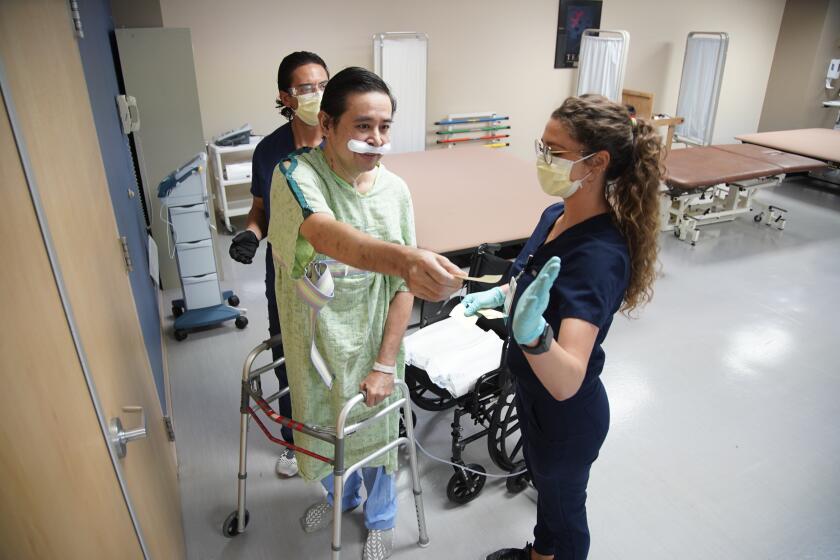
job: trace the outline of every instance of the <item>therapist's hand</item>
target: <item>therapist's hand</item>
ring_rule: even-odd
[[[394,375],[372,370],[362,382],[359,387],[366,395],[366,406],[371,407],[377,405],[393,393],[394,389]]]
[[[543,267],[537,277],[525,290],[517,302],[512,323],[513,337],[519,345],[531,345],[541,335],[545,327],[546,322],[542,315],[548,306],[550,289],[553,285],[560,271],[561,263],[559,257],[552,257]]]
[[[259,245],[259,240],[253,231],[246,229],[234,237],[230,246],[229,253],[232,259],[244,264],[251,264]]]
[[[464,273],[446,258],[433,252],[421,249],[414,249],[408,256],[403,277],[406,281],[410,291],[422,299],[429,301],[443,301],[462,286],[462,280],[458,277]]]
[[[469,294],[464,297],[461,302],[464,307],[464,315],[468,317],[475,315],[480,309],[496,308],[504,304],[505,299],[505,295],[500,287],[495,287],[489,290]]]

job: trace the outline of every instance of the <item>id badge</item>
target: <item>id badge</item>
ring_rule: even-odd
[[[510,316],[511,309],[514,297],[516,292],[517,282],[516,278],[512,277],[509,283],[509,289],[504,302],[503,308],[505,316]]]

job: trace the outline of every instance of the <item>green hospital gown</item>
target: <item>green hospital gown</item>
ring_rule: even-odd
[[[274,169],[271,192],[271,216],[268,237],[273,249],[276,274],[275,287],[294,418],[307,424],[334,427],[338,414],[345,403],[359,392],[359,384],[369,373],[378,354],[390,303],[396,292],[409,290],[401,277],[368,272],[344,277],[334,277],[335,297],[321,310],[316,323],[316,345],[334,378],[332,389],[328,389],[312,365],[310,358],[310,309],[295,292],[295,283],[309,262],[329,258],[319,254],[298,232],[303,220],[313,213],[324,213],[378,239],[405,245],[415,246],[413,210],[409,191],[404,181],[380,164],[372,188],[365,194],[360,194],[330,169],[321,149],[302,149],[292,154]],[[398,437],[398,416],[396,412],[387,418],[352,435],[345,442],[345,465],[349,466]],[[297,458],[301,476],[307,480],[320,480],[332,472],[330,465],[299,453]],[[296,431],[295,444],[329,458],[333,457],[333,446]],[[384,466],[389,474],[397,468],[397,452],[393,450],[367,465]],[[384,403],[373,409],[358,404],[347,423],[358,421],[383,407]],[[401,346],[397,361],[397,376],[404,379],[404,354]]]

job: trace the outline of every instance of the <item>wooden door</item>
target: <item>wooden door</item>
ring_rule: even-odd
[[[3,217],[0,222],[4,254],[0,292],[5,310],[16,310],[2,320],[2,427],[0,473],[4,475],[0,556],[12,558],[142,558],[141,542],[152,559],[177,559],[185,556],[174,448],[168,441],[122,253],[67,2],[60,0],[5,0],[0,3],[0,59],[3,71],[2,156]],[[133,428],[139,419],[122,411],[125,406],[141,406],[146,414],[147,438],[129,443],[127,457],[113,460],[101,428],[113,418],[120,417],[126,428]],[[49,230],[55,262],[60,272],[64,296],[56,301],[56,278],[50,271],[41,232]],[[6,108],[16,114],[15,138],[31,164],[27,183],[9,127]],[[33,221],[33,202],[27,203],[27,184],[35,184],[40,195],[44,228]],[[79,378],[89,390],[86,402]],[[86,545],[97,553],[84,554]],[[136,532],[132,544],[127,532]]]

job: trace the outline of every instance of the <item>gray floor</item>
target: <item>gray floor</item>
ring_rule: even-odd
[[[796,179],[758,197],[790,210],[787,229],[782,233],[746,219],[705,229],[696,248],[662,234],[662,270],[654,300],[635,321],[617,317],[605,347],[608,361],[602,377],[611,397],[612,428],[592,473],[588,503],[593,559],[840,559],[840,348],[837,323],[840,307],[840,196],[820,189],[806,179]],[[239,382],[243,358],[267,333],[261,263],[247,266],[225,261],[226,287],[234,288],[249,311],[250,327],[240,332],[231,325],[193,334],[184,342],[167,341],[179,459],[181,492],[188,552],[191,559],[289,559],[329,557],[329,533],[304,535],[297,522],[304,507],[321,497],[320,487],[297,480],[279,480],[273,472],[276,449],[254,426],[249,436],[249,526],[246,533],[230,540],[220,535],[220,525],[235,505]],[[396,558],[477,559],[503,545],[521,545],[530,537],[535,514],[535,491],[509,496],[503,482],[490,480],[477,500],[459,508],[448,503],[444,490],[452,469],[420,457],[431,547],[419,550],[407,472],[400,472],[401,507],[398,521]],[[419,411],[418,438],[435,455],[449,456],[451,412],[432,414]],[[345,558],[360,558],[364,528],[359,512],[345,516]],[[466,456],[495,471],[482,444],[467,449]]]

